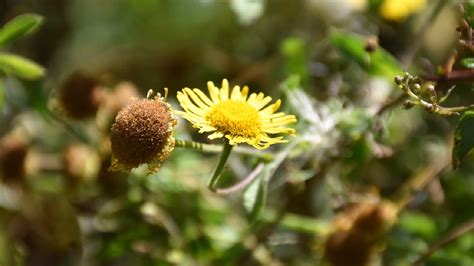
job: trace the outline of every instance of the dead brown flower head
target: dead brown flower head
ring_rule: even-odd
[[[128,171],[143,164],[148,164],[149,172],[154,172],[158,170],[161,164],[169,155],[174,147],[174,140],[172,136],[172,131],[176,121],[172,113],[170,105],[159,95],[153,99],[138,99],[133,101],[119,112],[111,129],[111,145],[113,157],[110,169],[114,171],[119,170]]]

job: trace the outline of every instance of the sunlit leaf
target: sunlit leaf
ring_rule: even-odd
[[[397,60],[389,53],[379,46],[375,51],[370,53],[366,52],[365,48],[366,44],[366,40],[362,37],[357,35],[345,32],[334,30],[331,34],[330,39],[331,43],[349,60],[353,61],[370,74],[376,76],[384,76],[391,79],[395,76],[400,74],[403,72]]]
[[[410,233],[418,235],[426,239],[430,239],[435,237],[437,232],[437,227],[435,221],[429,216],[422,213],[412,212],[405,212],[401,217],[399,223],[400,227],[406,231]]]
[[[3,53],[4,54],[0,54],[0,70],[7,75],[15,76],[22,79],[31,80],[35,80],[43,77],[45,73],[45,69],[41,66],[29,59],[19,56],[11,54],[7,54]]]
[[[461,60],[461,64],[465,67],[468,68],[474,68],[474,58],[465,58]]]
[[[6,24],[0,30],[0,46],[8,44],[16,40],[33,32],[41,25],[43,21],[43,17],[35,14],[24,14],[16,17]]]
[[[453,168],[457,168],[462,160],[471,150],[474,146],[474,112],[466,112],[461,119],[458,124],[455,133],[455,142],[452,154],[452,160]]]

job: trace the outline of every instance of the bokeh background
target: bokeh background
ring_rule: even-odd
[[[474,190],[473,157],[469,156],[455,172],[450,165],[455,126],[460,117],[442,117],[417,108],[403,110],[401,101],[394,101],[402,94],[392,79],[406,70],[422,76],[437,73],[453,52],[457,43],[456,27],[463,16],[458,5],[462,1],[386,0],[4,0],[0,0],[0,26],[21,14],[34,13],[44,17],[36,32],[0,48],[0,52],[11,53],[28,58],[45,68],[44,76],[33,80],[1,73],[4,99],[0,119],[0,265],[370,265],[410,265],[440,239],[457,227],[473,218]],[[228,162],[222,186],[230,185],[244,178],[263,161],[266,169],[249,188],[230,194],[218,195],[209,191],[206,185],[219,156],[177,147],[158,173],[148,175],[144,167],[125,173],[108,171],[111,157],[109,130],[116,114],[132,97],[143,98],[149,89],[162,93],[169,88],[168,101],[177,110],[176,92],[184,87],[206,89],[207,80],[219,84],[224,77],[230,80],[231,85],[249,85],[252,91],[261,91],[283,102],[282,110],[298,116],[297,135],[265,152],[273,156],[272,160],[262,161],[258,156],[234,153]],[[472,231],[454,239],[424,260],[425,265],[474,265],[474,235]],[[174,133],[175,138],[218,144],[219,140],[211,141],[180,119]],[[472,104],[472,81],[458,84],[447,105]]]

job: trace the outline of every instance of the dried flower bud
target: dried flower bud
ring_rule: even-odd
[[[102,92],[95,79],[80,72],[73,72],[60,87],[59,96],[59,102],[66,115],[74,119],[79,120],[94,117],[99,107],[102,96],[101,97]]]
[[[162,97],[157,96],[153,99],[147,99],[135,100],[129,105],[119,112],[111,129],[111,145],[113,156],[111,170],[123,170],[128,171],[143,164],[148,164],[149,172],[155,172],[160,166],[163,161],[167,158],[174,147],[174,140],[172,136],[172,128],[176,124],[176,120],[173,115],[169,104],[165,102]]]
[[[375,52],[378,47],[378,38],[375,36],[370,36],[372,37],[368,37],[365,42],[365,46],[364,48],[366,52],[370,53]]]

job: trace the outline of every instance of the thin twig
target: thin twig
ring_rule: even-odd
[[[376,116],[380,116],[386,111],[399,104],[404,101],[407,97],[407,95],[403,94],[394,99],[386,102],[386,103],[379,107],[379,108],[376,113]]]
[[[219,194],[230,194],[238,191],[244,188],[254,180],[262,171],[265,165],[264,163],[259,163],[253,171],[246,177],[239,182],[234,185],[230,187],[224,188],[216,188],[216,193]]]
[[[423,80],[442,82],[466,81],[470,81],[474,80],[474,70],[472,69],[455,69],[457,70],[452,70],[451,72],[440,75],[433,75],[423,76]]]
[[[432,245],[424,252],[420,256],[416,261],[414,261],[412,265],[415,266],[423,265],[425,262],[433,253],[467,233],[474,230],[474,218],[467,222],[460,225],[454,229],[448,234],[441,238]]]

